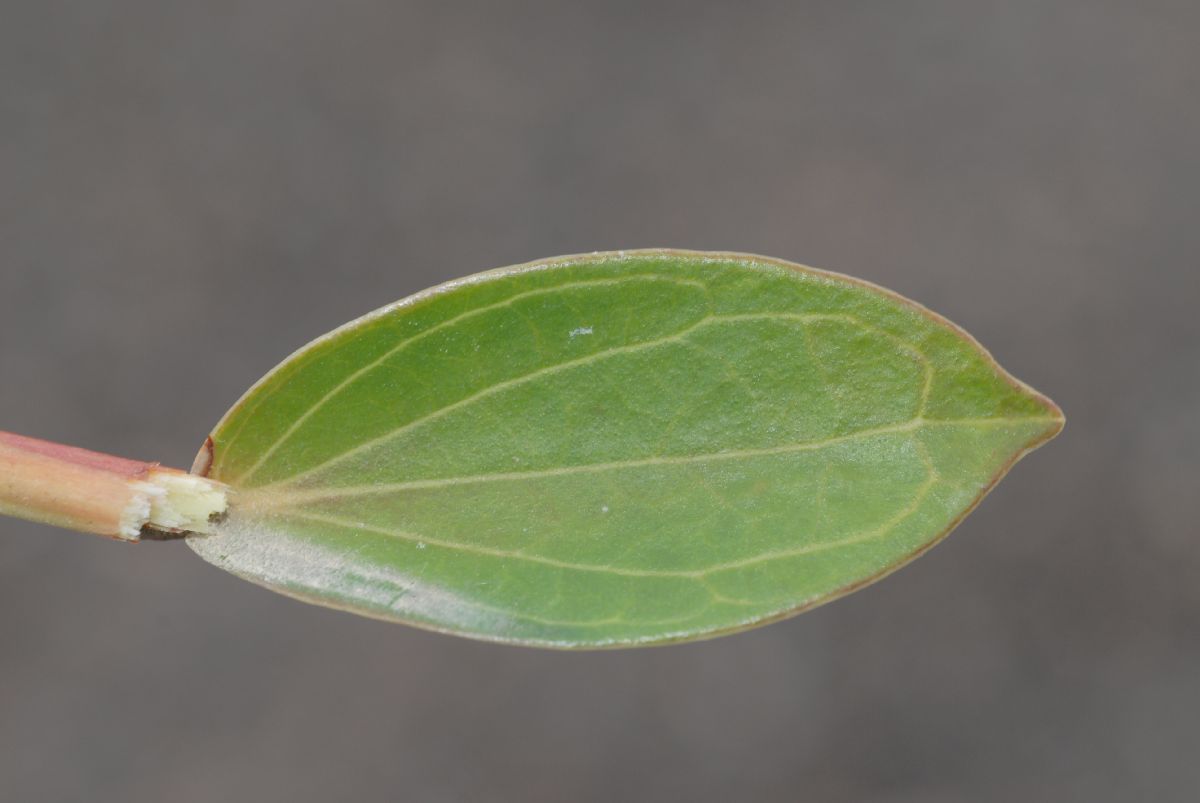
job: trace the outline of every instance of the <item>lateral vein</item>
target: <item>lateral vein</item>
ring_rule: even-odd
[[[535,371],[497,383],[410,421],[399,427],[348,449],[288,478],[260,486],[257,490],[291,485],[340,463],[356,455],[485,398],[543,377],[607,359],[618,355],[638,352],[681,341],[693,332],[710,325],[732,321],[751,320],[780,320],[806,322],[822,320],[837,320],[870,329],[875,328],[848,314],[802,314],[767,312],[726,316],[708,315],[671,335],[635,344],[610,348],[576,359],[541,368]],[[247,474],[234,483],[239,484],[245,481]]]

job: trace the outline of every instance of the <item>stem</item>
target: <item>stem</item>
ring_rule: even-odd
[[[204,532],[227,511],[227,486],[155,463],[130,460],[0,431],[0,513],[126,541],[139,541],[143,528],[172,532]]]

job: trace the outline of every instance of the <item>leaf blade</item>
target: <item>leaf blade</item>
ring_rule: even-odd
[[[567,258],[497,271],[429,291],[352,323],[301,350],[251,390],[214,430],[211,475],[240,489],[238,512],[220,536],[190,542],[204,558],[255,581],[310,601],[475,637],[552,646],[615,646],[702,637],[757,624],[819,603],[892,570],[941,539],[1022,454],[1059,431],[1062,415],[1053,404],[1007,375],[970,336],[921,307],[866,283],[759,257],[658,251]]]

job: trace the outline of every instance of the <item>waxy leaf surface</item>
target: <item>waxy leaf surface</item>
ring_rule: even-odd
[[[236,489],[229,518],[215,535],[191,537],[189,543],[204,559],[262,585],[311,602],[470,637],[558,647],[622,646],[701,638],[781,618],[854,590],[902,565],[944,537],[1021,455],[1059,432],[1063,418],[1053,403],[1007,375],[967,334],[916,304],[863,282],[761,257],[671,251],[640,251],[567,257],[485,273],[432,289],[366,316],[304,347],[256,384],[219,423],[195,468]]]

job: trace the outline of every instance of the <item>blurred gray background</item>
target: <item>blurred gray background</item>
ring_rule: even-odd
[[[566,654],[476,644],[298,604],[222,574],[174,542],[131,547],[10,520],[0,521],[0,799],[7,801],[616,801],[1186,801],[1200,796],[1196,725],[1200,714],[1200,224],[1200,4],[1193,2],[918,2],[640,3],[278,2],[245,3],[3,2],[0,6],[0,428],[185,467],[220,414],[260,375],[302,343],[366,311],[451,277],[554,254],[661,245],[764,253],[865,277],[920,300],[971,330],[1016,374],[1059,401],[1070,419],[1061,438],[1024,461],[953,537],[920,561],[866,591],[782,624],[713,642],[643,651]]]

